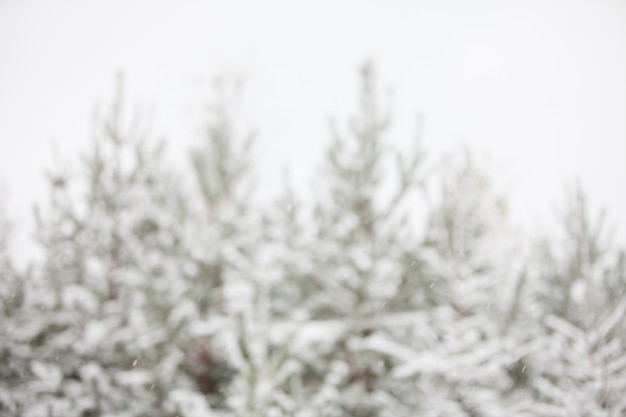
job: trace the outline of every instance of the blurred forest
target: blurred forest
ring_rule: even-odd
[[[520,241],[508,219],[506,199],[470,150],[459,151],[436,164],[416,140],[411,151],[392,149],[386,135],[391,118],[381,99],[374,65],[366,63],[360,72],[361,87],[353,119],[331,125],[331,141],[315,182],[314,202],[306,205],[298,193],[313,192],[286,187],[273,204],[259,204],[252,196],[264,190],[256,177],[250,150],[259,145],[239,122],[233,104],[239,88],[226,78],[218,79],[204,137],[190,153],[191,182],[164,162],[165,143],[154,143],[139,119],[125,110],[122,92],[95,124],[90,150],[82,155],[80,171],[72,171],[62,160],[48,172],[49,204],[35,210],[37,243],[46,256],[19,270],[9,256],[10,220],[0,211],[0,416],[41,417],[198,417],[221,416],[254,417],[379,417],[626,416],[626,260],[623,250],[612,244],[604,213],[590,213],[583,189],[573,185],[560,213],[561,230],[529,244]]]

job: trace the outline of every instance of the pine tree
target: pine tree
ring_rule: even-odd
[[[395,160],[391,149],[386,148],[384,136],[389,124],[389,116],[381,112],[375,68],[371,62],[362,66],[359,112],[350,122],[347,137],[335,127],[323,174],[322,193],[314,207],[313,219],[316,229],[309,246],[307,259],[312,268],[301,281],[308,289],[301,303],[310,319],[322,320],[319,325],[328,326],[328,334],[308,337],[312,349],[317,349],[317,355],[301,356],[306,365],[301,384],[308,392],[310,412],[319,415],[397,415],[403,409],[402,400],[391,395],[386,382],[390,364],[380,356],[363,348],[364,341],[369,337],[389,331],[377,323],[377,318],[400,308],[395,302],[405,295],[399,293],[403,278],[411,267],[406,248],[414,234],[410,233],[404,211],[407,198],[416,188],[422,157],[419,147],[408,159],[398,153]],[[384,194],[389,185],[395,188],[391,196]],[[389,171],[392,162],[396,171]],[[390,177],[388,173],[397,174],[397,178]]]
[[[203,297],[200,301],[205,313],[211,312],[224,313],[224,288],[227,270],[238,267],[249,258],[254,241],[253,234],[257,232],[251,222],[255,221],[251,208],[253,187],[250,170],[251,148],[254,137],[253,133],[239,131],[239,125],[235,124],[237,108],[241,99],[241,80],[221,77],[215,80],[216,92],[218,96],[209,115],[209,123],[201,145],[191,151],[191,159],[197,192],[200,197],[196,202],[193,222],[188,234],[190,235],[192,256],[198,272],[194,282],[197,293]]]
[[[0,214],[0,416],[302,417],[465,416],[621,416],[625,413],[626,352],[626,257],[605,235],[604,217],[591,218],[584,193],[576,188],[564,213],[561,239],[545,239],[537,256],[528,256],[507,220],[505,196],[470,151],[458,151],[424,176],[424,153],[417,145],[410,153],[394,150],[387,141],[390,116],[381,109],[375,67],[369,62],[361,68],[359,109],[345,130],[334,125],[314,203],[308,206],[290,186],[269,206],[256,202],[253,139],[239,116],[241,81],[221,77],[215,84],[216,97],[201,143],[190,152],[193,186],[188,188],[166,163],[163,144],[153,142],[137,118],[126,124],[121,87],[108,113],[95,119],[93,138],[77,172],[61,160],[47,175],[50,191],[49,206],[36,212],[37,236],[44,257],[24,271],[16,270],[8,253],[8,224]]]
[[[560,215],[563,221],[556,240],[544,239],[539,248],[538,273],[541,277],[538,290],[538,297],[545,311],[570,321],[576,325],[588,327],[593,313],[600,311],[605,307],[619,302],[624,294],[624,281],[619,269],[622,254],[614,249],[609,232],[606,228],[606,216],[603,211],[595,218],[591,218],[586,196],[579,183],[569,190],[568,205]]]
[[[250,164],[253,135],[239,130],[241,126],[236,123],[241,98],[239,79],[222,78],[216,80],[218,102],[212,109],[211,118],[204,144],[192,151],[192,162],[200,199],[192,226],[191,252],[198,272],[192,282],[199,297],[207,299],[207,310],[198,319],[197,328],[207,336],[203,343],[218,352],[223,352],[223,375],[217,378],[227,380],[222,389],[226,399],[222,405],[231,415],[246,417],[281,415],[294,406],[285,402],[279,385],[286,374],[287,345],[277,346],[270,333],[275,317],[270,298],[279,284],[274,265],[276,244],[271,243],[268,218],[263,209],[258,207],[251,198],[254,191]]]
[[[28,327],[30,319],[28,312],[27,288],[25,284],[25,274],[19,273],[13,264],[9,250],[11,235],[11,223],[6,212],[6,202],[4,193],[0,193],[0,321],[2,325],[0,329],[0,415],[18,415],[20,411],[20,406],[30,398],[29,394],[23,386],[23,380],[30,370],[28,366],[30,351],[28,341],[28,331],[23,327]]]
[[[323,176],[328,193],[320,195],[320,200],[315,208],[315,220],[318,225],[319,264],[337,270],[328,274],[320,272],[321,286],[330,305],[324,307],[331,316],[343,316],[347,314],[368,315],[380,311],[383,303],[398,296],[397,291],[403,263],[401,251],[403,243],[410,242],[411,234],[405,232],[408,221],[403,204],[417,184],[417,172],[421,165],[422,154],[419,148],[412,155],[405,159],[401,153],[394,156],[383,139],[390,122],[390,116],[381,112],[375,68],[372,63],[366,63],[361,69],[361,92],[359,113],[349,124],[349,136],[344,137],[337,128],[333,128],[333,140],[327,152],[327,164]],[[386,187],[395,187],[394,194],[390,196],[385,195]],[[395,173],[389,174],[389,164],[394,164]],[[394,184],[392,176],[397,173],[398,178]]]
[[[531,383],[536,393],[537,400],[533,410],[539,415],[620,416],[626,411],[626,406],[622,394],[626,385],[626,331],[625,321],[626,267],[624,251],[614,249],[604,226],[606,217],[602,214],[592,221],[586,196],[578,184],[570,194],[568,205],[563,217],[561,239],[545,239],[542,245],[543,256],[538,263],[536,282],[537,300],[545,312],[543,333],[545,352],[535,358],[535,370]]]
[[[521,336],[510,332],[506,322],[512,311],[510,302],[522,288],[508,285],[522,266],[509,261],[516,246],[506,219],[506,201],[490,182],[485,172],[478,167],[473,156],[466,150],[454,157],[449,156],[440,167],[440,183],[435,183],[436,195],[430,198],[434,203],[429,212],[428,225],[420,253],[424,263],[421,286],[423,319],[410,329],[409,337],[399,341],[404,343],[405,349],[399,351],[402,361],[393,371],[394,377],[413,383],[420,401],[415,405],[422,415],[463,415],[482,416],[515,415],[516,397],[509,395],[514,383],[507,369],[529,348]]]
[[[175,177],[164,169],[162,145],[152,146],[136,120],[127,128],[123,122],[122,94],[120,90],[109,114],[96,121],[93,144],[83,159],[83,170],[75,176],[63,165],[50,173],[51,200],[49,210],[37,212],[38,240],[45,254],[45,260],[37,272],[38,284],[46,290],[38,302],[37,330],[29,342],[35,353],[31,362],[33,384],[37,384],[37,399],[25,405],[24,415],[45,411],[51,415],[166,415],[177,407],[173,388],[195,392],[192,382],[184,373],[177,372],[183,356],[178,343],[180,305],[190,293],[184,279],[186,264],[179,226],[185,222],[186,208]]]

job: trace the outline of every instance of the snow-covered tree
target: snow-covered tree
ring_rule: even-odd
[[[537,400],[532,409],[535,415],[548,416],[614,417],[623,415],[626,410],[626,402],[623,394],[626,388],[626,340],[623,322],[626,315],[626,300],[622,299],[618,304],[605,309],[593,319],[593,328],[581,328],[559,317],[551,315],[544,320],[551,333],[549,337],[543,363],[542,371],[533,377],[532,384],[536,392]]]
[[[0,415],[33,417],[80,416],[222,417],[547,416],[619,417],[625,413],[626,349],[626,256],[605,239],[603,217],[592,222],[583,193],[577,189],[565,213],[561,239],[546,238],[537,257],[522,245],[508,220],[504,192],[470,151],[458,151],[428,171],[417,139],[410,152],[394,150],[389,140],[390,115],[382,109],[375,67],[369,62],[361,68],[358,110],[345,129],[335,124],[311,205],[289,186],[271,204],[261,204],[256,198],[252,137],[240,116],[241,81],[222,76],[215,84],[216,95],[201,142],[190,151],[191,181],[186,181],[166,164],[164,143],[152,140],[137,118],[126,122],[121,90],[107,113],[95,118],[93,139],[77,167],[62,160],[47,175],[50,191],[49,205],[36,211],[37,239],[44,256],[22,272],[13,266],[7,250],[8,224],[0,211]]]
[[[0,193],[0,320],[1,324],[0,329],[0,415],[17,415],[20,411],[20,406],[30,397],[28,392],[23,388],[23,380],[29,371],[29,361],[31,354],[28,340],[21,337],[19,332],[21,327],[28,326],[33,317],[29,314],[27,300],[28,287],[24,284],[27,274],[19,273],[13,264],[9,251],[11,236],[11,224],[6,211],[6,202],[4,193]]]
[[[539,279],[538,298],[544,311],[566,319],[579,326],[589,327],[594,312],[599,312],[605,307],[619,302],[626,291],[624,277],[620,268],[622,253],[614,249],[611,235],[606,226],[606,216],[604,212],[595,217],[591,215],[587,198],[578,183],[569,191],[568,204],[559,217],[562,221],[562,225],[555,238],[545,238],[540,245],[536,268]]]
[[[11,234],[11,225],[10,220],[6,211],[6,202],[4,194],[0,189],[0,273],[2,277],[0,280],[0,298],[2,306],[0,310],[0,314],[4,317],[11,315],[15,309],[19,308],[22,302],[23,292],[24,289],[20,278],[17,273],[13,265],[9,251],[9,245]]]
[[[252,224],[255,213],[251,206],[253,189],[250,152],[254,137],[250,132],[240,131],[241,127],[236,122],[238,103],[241,99],[240,95],[241,81],[222,77],[215,80],[217,96],[216,102],[211,108],[208,125],[201,144],[191,151],[191,160],[198,199],[194,200],[194,219],[188,232],[191,253],[198,272],[193,282],[196,292],[202,297],[199,301],[204,308],[202,313],[215,312],[224,314],[224,293],[227,270],[240,265],[248,260],[253,245],[257,243],[253,237],[258,232]]]
[[[231,382],[221,390],[226,400],[220,404],[223,412],[242,417],[251,417],[271,415],[289,415],[296,407],[283,392],[281,385],[285,378],[294,371],[294,362],[289,360],[289,342],[282,337],[272,338],[273,325],[280,314],[280,305],[286,302],[273,296],[280,294],[285,278],[280,274],[284,242],[284,226],[275,218],[257,205],[252,197],[254,192],[253,172],[250,165],[253,136],[238,123],[240,103],[240,80],[221,77],[216,81],[217,103],[213,106],[208,130],[203,143],[192,151],[192,164],[199,197],[188,232],[190,249],[197,273],[191,280],[199,299],[206,299],[206,309],[194,317],[190,332],[204,336],[204,347],[212,350],[227,363],[224,374],[215,376]],[[208,379],[216,366],[206,364],[207,374],[198,377]]]
[[[402,361],[393,371],[394,376],[414,385],[415,396],[421,398],[416,405],[422,415],[462,415],[483,416],[515,415],[517,398],[512,393],[515,382],[510,374],[510,369],[525,352],[532,348],[522,336],[510,331],[509,320],[514,320],[514,301],[523,287],[519,285],[512,285],[521,273],[522,262],[515,263],[511,256],[516,249],[515,238],[506,218],[506,200],[468,151],[447,158],[438,170],[440,181],[435,183],[426,232],[420,254],[424,264],[422,271],[422,320],[407,328],[408,336],[404,338],[405,349],[399,351],[398,356]]]
[[[177,391],[198,392],[190,376],[178,370],[184,360],[183,341],[179,339],[180,309],[192,294],[185,281],[188,265],[180,227],[186,220],[185,202],[175,176],[164,167],[162,144],[153,145],[137,120],[125,124],[122,95],[119,91],[109,113],[95,121],[93,142],[83,158],[79,173],[73,173],[67,165],[58,166],[48,175],[51,191],[50,206],[45,210],[37,210],[37,237],[46,258],[36,271],[36,285],[40,294],[33,306],[31,325],[28,338],[32,352],[28,382],[35,399],[22,405],[21,415],[53,415],[73,416],[96,415],[165,415],[178,412]]]
[[[313,249],[317,262],[315,279],[320,289],[309,302],[319,305],[310,307],[329,317],[362,316],[399,308],[394,303],[384,304],[398,297],[406,262],[405,255],[406,245],[410,245],[416,234],[404,204],[416,187],[418,179],[417,175],[423,156],[417,140],[413,144],[413,153],[408,156],[391,148],[385,137],[391,117],[381,109],[375,68],[372,63],[366,63],[361,70],[361,88],[358,114],[350,120],[348,133],[344,134],[334,125],[332,142],[328,149],[319,199],[315,207],[315,221],[317,225],[317,244]]]
[[[545,352],[535,358],[533,377],[530,382],[536,393],[537,401],[534,407],[535,415],[556,416],[622,416],[626,411],[626,403],[622,397],[626,386],[626,302],[626,257],[623,251],[614,249],[605,227],[605,216],[602,214],[594,219],[590,214],[588,200],[578,184],[570,194],[568,205],[562,219],[562,233],[557,239],[545,239],[541,247],[543,255],[537,263],[536,272],[536,285],[537,301],[545,315],[543,319]]]
[[[298,283],[301,287],[300,314],[309,319],[323,320],[330,327],[328,331],[307,337],[311,347],[317,354],[299,353],[304,369],[300,378],[312,415],[397,415],[402,409],[402,399],[392,395],[386,381],[390,366],[383,357],[362,348],[363,340],[375,334],[389,332],[375,321],[377,317],[406,308],[409,303],[400,304],[406,295],[399,292],[409,276],[407,271],[415,266],[409,248],[416,233],[406,216],[406,201],[416,189],[423,155],[415,142],[412,155],[407,156],[388,147],[384,137],[389,124],[389,115],[381,110],[375,66],[367,62],[361,69],[359,106],[357,115],[350,120],[347,134],[333,124],[332,140],[326,154],[326,161],[318,183],[319,199],[314,205],[312,222],[315,226],[304,256],[306,270],[300,265]]]

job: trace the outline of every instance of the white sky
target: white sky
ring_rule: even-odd
[[[360,0],[272,1],[112,0],[5,0],[0,3],[0,180],[9,190],[10,211],[18,222],[15,252],[27,253],[32,202],[46,200],[42,170],[51,163],[50,140],[55,138],[62,155],[69,159],[87,143],[92,111],[97,100],[103,103],[113,94],[114,75],[119,69],[125,73],[130,102],[155,109],[155,131],[169,139],[172,159],[181,161],[188,146],[198,139],[196,131],[202,121],[201,108],[210,96],[207,80],[220,72],[235,69],[249,78],[250,115],[260,133],[258,154],[262,175],[270,190],[278,181],[281,165],[288,164],[300,182],[312,173],[328,137],[328,116],[348,114],[356,106],[357,68],[365,58],[375,57],[383,83],[394,88],[394,139],[402,147],[414,139],[414,122],[419,112],[425,117],[424,145],[436,155],[461,143],[489,153],[513,177],[510,195],[516,220],[524,224],[535,224],[539,216],[549,218],[555,202],[562,200],[564,183],[580,176],[595,206],[606,206],[615,224],[621,224],[620,239],[626,241],[626,27],[626,1],[620,0]]]

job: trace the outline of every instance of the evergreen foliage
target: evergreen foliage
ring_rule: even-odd
[[[43,257],[24,270],[15,269],[8,252],[9,222],[0,211],[0,416],[83,417],[92,416],[231,417],[564,416],[616,417],[626,415],[626,297],[626,257],[606,235],[604,216],[592,217],[583,190],[575,188],[562,215],[562,236],[547,236],[533,248],[522,247],[507,217],[506,198],[471,151],[460,151],[434,166],[416,140],[410,152],[394,149],[388,139],[391,119],[381,99],[375,66],[367,62],[360,72],[360,94],[356,112],[346,125],[331,124],[331,141],[316,182],[316,200],[309,207],[290,186],[268,206],[255,201],[254,136],[239,121],[240,82],[223,77],[215,83],[216,98],[201,143],[191,150],[192,188],[165,163],[165,145],[150,138],[139,117],[126,122],[122,84],[108,113],[95,119],[93,139],[78,169],[60,161],[47,175],[50,193],[49,204],[36,210],[37,236]]]

